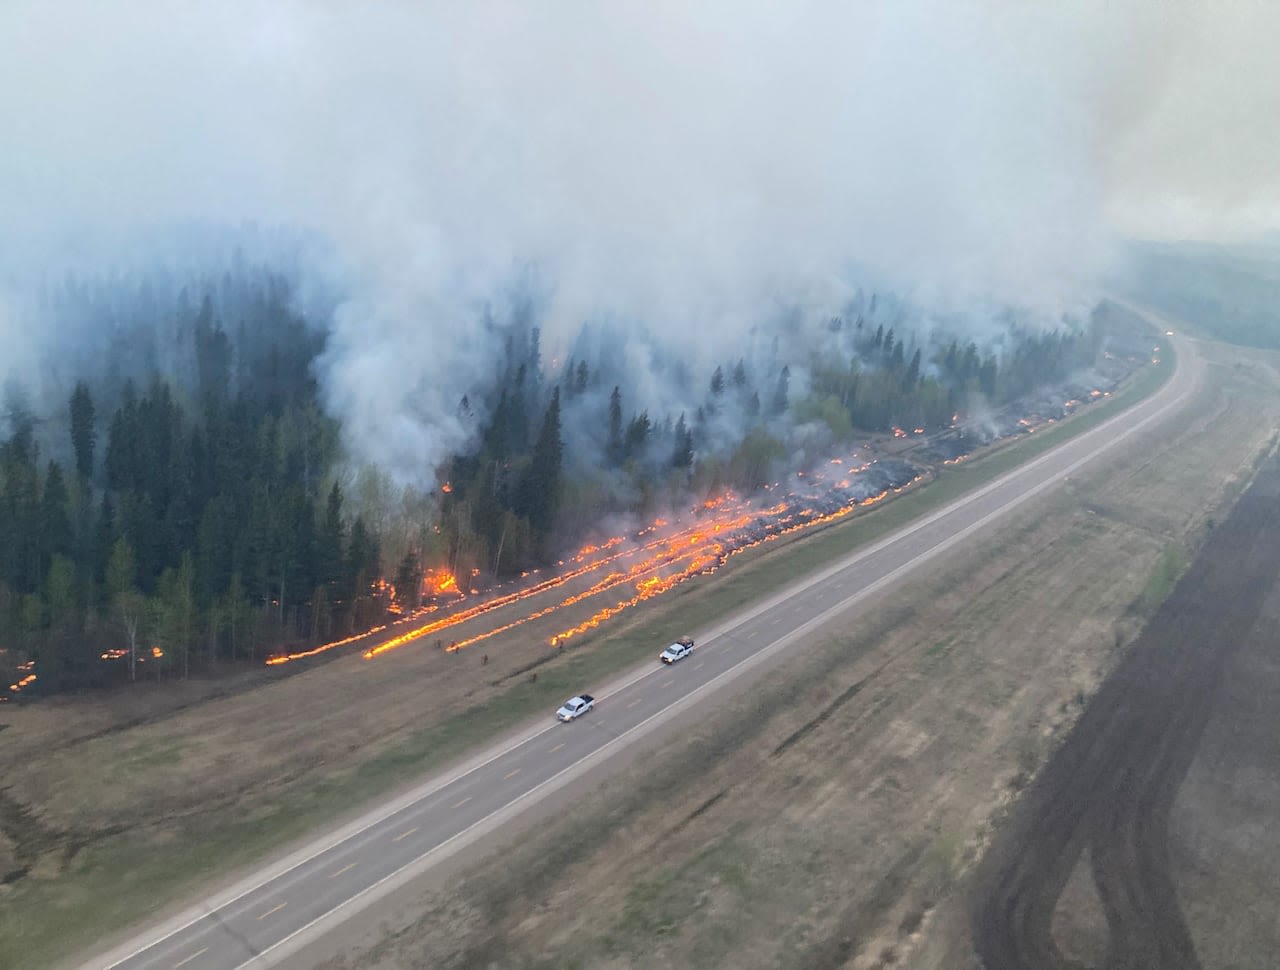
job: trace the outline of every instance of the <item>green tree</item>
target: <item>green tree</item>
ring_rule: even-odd
[[[112,608],[119,617],[128,643],[129,671],[130,682],[136,680],[139,638],[146,611],[146,599],[135,589],[136,565],[132,549],[126,539],[120,538],[113,544],[107,566],[105,579],[107,596]]]
[[[70,431],[74,454],[77,474],[84,482],[92,478],[96,440],[95,410],[89,388],[83,381],[78,381],[69,401],[70,419]]]
[[[325,586],[332,587],[339,582],[342,574],[344,531],[342,516],[343,495],[339,484],[336,480],[330,490],[326,503],[323,519],[319,529],[317,540],[316,573],[318,581]]]
[[[629,420],[624,440],[624,454],[627,459],[639,458],[647,445],[652,431],[652,424],[647,412],[641,412]]]
[[[780,415],[787,410],[789,403],[789,366],[784,365],[779,375],[770,407],[770,415]]]
[[[622,408],[620,386],[615,386],[611,392],[608,415],[608,439],[607,450],[609,461],[613,464],[619,464],[623,459],[624,454],[622,432]]]
[[[40,561],[42,571],[46,571],[51,557],[55,554],[69,556],[73,550],[73,537],[68,511],[68,493],[60,466],[52,460],[48,466],[41,500],[40,521]]]
[[[518,490],[515,511],[530,522],[535,531],[544,537],[550,532],[558,506],[563,446],[561,435],[559,387],[553,390],[526,472]]]
[[[194,591],[194,568],[190,552],[183,552],[178,568],[166,568],[157,585],[156,601],[157,613],[157,637],[170,663],[181,661],[183,679],[189,676],[190,650],[195,631],[196,615]]]
[[[423,570],[416,552],[409,550],[402,559],[395,575],[394,581],[396,602],[406,612],[410,612],[418,608],[421,602],[421,594],[423,578]]]
[[[709,386],[711,394],[718,397],[722,394],[725,388],[725,378],[721,367],[717,366],[711,377]]]
[[[676,468],[689,468],[693,462],[693,441],[691,432],[686,425],[684,412],[682,412],[677,421],[674,431],[675,441],[671,465]]]

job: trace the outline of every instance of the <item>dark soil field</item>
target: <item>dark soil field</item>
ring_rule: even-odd
[[[1280,605],[1280,461],[1272,457],[1224,522],[1216,526],[1201,552],[1013,811],[978,870],[971,916],[974,949],[986,970],[1104,967],[1109,970],[1276,966],[1280,943],[1276,913],[1280,895],[1280,837],[1275,827],[1280,771],[1280,715],[1274,702],[1280,665],[1274,634]]]

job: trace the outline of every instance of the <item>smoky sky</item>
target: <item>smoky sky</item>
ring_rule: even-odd
[[[298,227],[326,239],[351,286],[321,371],[330,406],[364,432],[378,429],[390,452],[420,454],[421,472],[468,433],[450,415],[467,382],[494,355],[475,315],[533,287],[551,351],[568,345],[587,318],[640,325],[660,343],[685,345],[691,362],[710,365],[780,303],[824,310],[840,303],[860,273],[945,305],[1009,303],[1052,310],[1089,300],[1119,236],[1231,238],[1280,227],[1280,72],[1270,55],[1280,16],[1272,4],[1125,4],[731,2],[260,4],[7,2],[0,11],[0,265],[11,274],[77,249],[118,256],[123,241],[184,221]],[[18,344],[39,339],[14,305],[0,303],[0,336]],[[636,344],[637,368],[653,348]]]

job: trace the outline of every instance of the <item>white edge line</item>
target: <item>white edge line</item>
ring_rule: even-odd
[[[937,555],[1058,483],[1081,466],[1093,460],[1147,425],[1163,417],[1184,395],[1179,396],[1133,424],[1120,435],[1078,459],[1057,473],[935,545],[917,555],[767,646],[755,652],[611,740],[394,871],[268,947],[234,969],[244,970],[264,960],[269,967],[268,955],[341,911],[350,916],[371,905],[396,886],[387,884],[401,877],[414,878],[424,864],[470,834],[501,816],[509,816],[540,792],[570,772],[580,773],[626,739],[648,727],[652,722],[690,706],[700,694],[760,663],[907,573],[921,561]],[[375,892],[385,886],[385,893]]]
[[[86,963],[85,968],[100,967],[110,970],[170,938],[210,915],[229,906],[343,843],[380,824],[401,811],[470,775],[524,745],[558,729],[559,722],[534,730],[496,750],[488,749],[448,774],[431,780],[395,799],[371,815],[364,815],[327,836],[297,850],[276,864],[237,883],[207,904],[197,904],[173,917],[141,944],[131,941],[118,948],[132,947],[125,955],[107,954],[110,963]],[[1062,449],[1100,435],[1106,429],[1132,416],[1132,408],[1126,408],[1115,416],[994,479],[978,489],[964,494],[941,508],[890,533],[878,541],[823,569],[796,581],[756,607],[713,629],[706,639],[712,642],[729,631],[745,624],[790,598],[925,528],[945,516],[1030,472],[1052,458]],[[1185,392],[1129,427],[1125,432],[1076,461],[1061,473],[975,523],[934,549],[940,549],[1005,511],[1014,507],[1107,450],[1159,417],[1185,397]],[[665,667],[645,668],[603,689],[597,699],[606,699],[657,673],[665,671]],[[845,609],[857,602],[857,596],[825,610],[821,617]],[[1171,385],[1177,372],[1155,395],[1136,405],[1151,404]],[[751,656],[764,656],[779,643],[789,642],[789,635]],[[430,851],[435,852],[467,832],[470,827]],[[1184,365],[1186,355],[1178,354],[1178,369]],[[879,581],[864,589],[861,595],[880,586]],[[581,760],[561,771],[572,770]],[[376,882],[361,893],[381,884]],[[895,570],[889,576],[897,576],[900,570]],[[532,789],[516,801],[537,790]],[[808,629],[812,620],[800,629]]]

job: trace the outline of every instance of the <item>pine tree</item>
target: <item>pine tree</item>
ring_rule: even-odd
[[[620,388],[616,385],[611,392],[608,417],[608,435],[607,452],[610,463],[615,464],[620,463],[623,457],[622,422],[622,408]]]
[[[92,477],[96,439],[95,410],[88,386],[81,380],[76,385],[69,402],[70,418],[70,430],[77,473],[81,480],[87,481]]]
[[[770,408],[770,415],[779,415],[785,412],[789,405],[789,366],[784,365],[780,373]]]
[[[676,468],[689,468],[693,461],[693,447],[692,434],[686,424],[684,413],[681,413],[676,423],[674,431],[675,442],[671,464]]]
[[[632,418],[628,425],[624,441],[624,454],[627,459],[638,458],[647,444],[652,429],[650,420],[647,412],[642,412]]]
[[[535,530],[545,536],[551,529],[558,506],[559,490],[563,447],[561,434],[559,386],[553,389],[550,402],[545,413],[541,429],[533,449],[529,465],[517,493],[516,512],[526,518]]]
[[[51,460],[47,469],[40,509],[40,568],[42,576],[48,569],[51,558],[55,555],[70,556],[73,546],[73,538],[68,512],[68,493],[60,466]]]
[[[710,391],[713,396],[719,396],[723,393],[725,386],[725,378],[721,367],[717,366],[710,379]]]
[[[903,380],[903,389],[908,393],[913,392],[918,384],[920,379],[921,359],[921,352],[918,348],[914,353],[907,368],[906,374]]]
[[[326,504],[324,517],[318,534],[316,572],[319,583],[331,587],[340,581],[342,570],[342,561],[344,533],[341,512],[343,499],[339,484],[336,480],[332,486]]]

